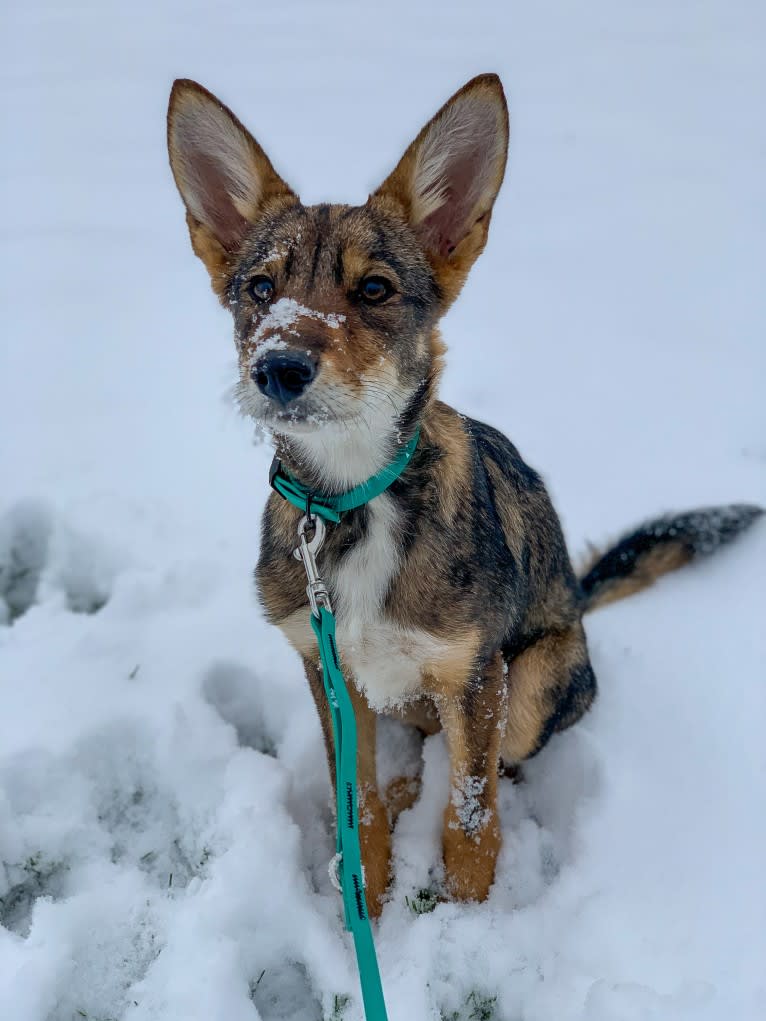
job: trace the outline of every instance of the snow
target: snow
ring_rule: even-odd
[[[333,329],[338,329],[346,317],[342,314],[322,312],[308,307],[291,298],[281,298],[271,305],[267,313],[261,317],[251,339],[252,344],[258,344],[257,351],[259,356],[266,351],[279,345],[281,341],[281,334],[277,333],[270,334],[264,342],[258,342],[275,328],[282,328],[285,332],[295,334],[294,324],[302,318],[309,318],[321,321]]]
[[[574,552],[658,512],[734,501],[766,502],[764,426],[764,8],[753,2],[609,4],[521,3],[403,4],[288,3],[265,9],[242,5],[10,3],[0,41],[3,102],[2,241],[3,340],[0,358],[0,816],[0,1016],[20,1021],[360,1021],[354,957],[326,868],[335,847],[319,724],[296,657],[256,610],[250,583],[271,454],[223,395],[237,376],[230,323],[191,252],[164,151],[164,109],[173,77],[194,76],[236,110],[304,201],[363,201],[440,103],[475,72],[500,71],[509,95],[513,127],[509,173],[494,215],[489,246],[443,328],[450,348],[444,398],[506,431],[547,479]],[[433,904],[448,761],[441,736],[425,741],[423,794],[395,830],[396,881],[375,935],[391,1021],[755,1021],[766,1016],[766,952],[763,562],[766,534],[762,524],[736,546],[587,621],[602,696],[591,715],[530,763],[526,785],[500,781],[504,842],[496,884],[486,905]],[[413,772],[422,755],[414,737],[391,723],[383,729],[381,773],[392,777],[402,759]]]

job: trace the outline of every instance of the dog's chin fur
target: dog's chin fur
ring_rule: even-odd
[[[410,435],[403,436],[399,429],[399,417],[413,393],[394,386],[386,390],[386,400],[352,397],[342,393],[331,394],[332,402],[340,409],[338,414],[329,414],[326,410],[326,397],[320,407],[312,406],[311,393],[283,412],[275,411],[271,401],[253,393],[238,395],[241,410],[272,436],[280,456],[286,455],[298,477],[319,485],[328,492],[344,490],[360,484],[385,467]],[[361,406],[365,410],[352,412]]]
[[[390,459],[390,451],[396,447],[390,423],[389,429],[376,432],[360,421],[347,421],[342,423],[330,423],[320,428],[289,436],[289,448],[299,472],[304,469],[309,477],[319,479],[322,486],[330,491],[349,489],[364,482],[383,468]]]
[[[391,459],[402,442],[410,437],[400,437],[397,428],[397,420],[394,416],[358,415],[320,421],[310,415],[292,420],[261,422],[272,434],[278,452],[287,456],[292,468],[298,476],[320,486],[327,491],[341,491],[359,485],[381,470]]]

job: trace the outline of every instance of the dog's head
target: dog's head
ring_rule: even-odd
[[[432,393],[442,351],[435,325],[459,292],[469,270],[486,243],[490,214],[505,171],[509,121],[501,84],[495,75],[476,77],[455,94],[417,136],[391,174],[363,206],[304,206],[276,171],[262,149],[236,117],[211,94],[191,80],[176,81],[171,94],[168,121],[169,160],[186,209],[192,245],[210,273],[214,290],[233,314],[240,366],[239,399],[244,410],[277,435],[285,436],[322,470],[322,461],[354,437],[369,446],[370,464],[361,474],[379,469],[393,441],[411,430]],[[343,475],[340,456],[334,475]]]

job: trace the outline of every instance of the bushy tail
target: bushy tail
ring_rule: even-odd
[[[707,556],[734,539],[764,513],[763,509],[754,505],[737,504],[663,516],[642,525],[623,537],[605,553],[596,552],[579,579],[585,596],[585,612],[626,597],[649,587],[660,577],[695,559]]]

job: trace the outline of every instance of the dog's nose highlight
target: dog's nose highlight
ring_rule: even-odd
[[[316,363],[307,356],[296,353],[269,352],[259,359],[252,368],[251,375],[261,392],[268,397],[284,405],[300,396],[316,376]]]

